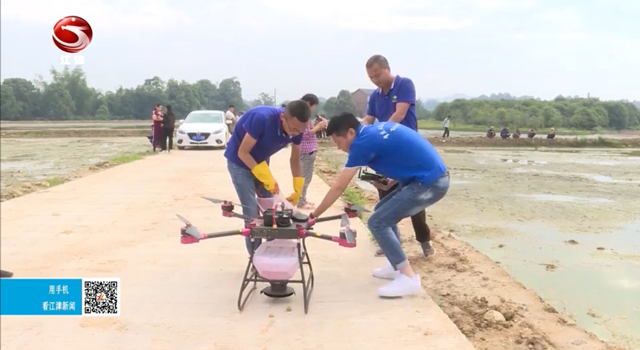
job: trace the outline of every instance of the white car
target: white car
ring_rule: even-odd
[[[180,125],[176,132],[175,142],[178,149],[181,150],[187,147],[220,147],[225,148],[230,137],[227,124],[225,122],[224,112],[217,110],[200,110],[190,112],[185,119],[180,121]]]

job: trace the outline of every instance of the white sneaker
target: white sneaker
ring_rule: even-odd
[[[376,269],[373,270],[373,276],[379,278],[385,279],[389,279],[393,280],[394,279],[400,274],[399,271],[395,270],[388,262],[384,267]]]
[[[416,274],[411,278],[403,274],[399,274],[394,280],[390,282],[385,286],[379,288],[379,295],[382,297],[399,297],[416,294],[422,290],[420,277]]]

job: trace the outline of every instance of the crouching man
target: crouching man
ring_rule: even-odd
[[[361,166],[367,166],[373,169],[379,174],[398,181],[399,186],[378,202],[368,221],[368,227],[389,261],[384,267],[373,270],[373,276],[393,281],[379,289],[379,295],[383,297],[398,297],[417,293],[422,290],[420,278],[412,269],[401,245],[397,225],[400,220],[412,216],[437,202],[445,196],[449,187],[449,173],[443,161],[433,146],[419,133],[403,125],[392,122],[384,122],[371,125],[361,125],[353,114],[344,113],[331,119],[326,130],[340,150],[348,153],[347,161],[343,170],[319,206],[310,214],[312,218],[319,217],[338,199]]]
[[[267,198],[279,193],[279,187],[272,175],[268,165],[270,157],[292,142],[290,161],[294,192],[287,200],[296,205],[301,196],[304,180],[301,173],[300,155],[299,146],[311,114],[309,104],[301,100],[288,102],[287,107],[259,106],[246,111],[236,124],[224,154],[227,159],[227,167],[237,194],[242,205],[243,215],[249,218],[257,218],[259,213],[256,195],[262,198]],[[245,243],[249,254],[260,245],[261,241],[257,241],[254,247],[251,246],[251,241],[248,237]],[[245,220],[245,225],[249,224],[249,220]]]

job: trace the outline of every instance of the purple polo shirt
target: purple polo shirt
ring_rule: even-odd
[[[290,143],[300,145],[303,135],[302,133],[292,138],[283,131],[280,116],[284,111],[285,107],[263,106],[257,106],[245,112],[241,118],[237,121],[231,137],[228,142],[224,155],[230,161],[244,168],[249,169],[243,161],[238,158],[238,150],[241,143],[247,133],[257,141],[250,153],[257,163],[264,161],[268,163],[271,155],[275,154]]]
[[[396,103],[401,102],[409,103],[410,105],[404,118],[400,123],[414,130],[417,130],[417,121],[415,103],[416,97],[415,86],[411,79],[402,77],[396,75],[389,92],[385,95],[380,88],[373,91],[369,97],[367,115],[373,116],[380,122],[385,122],[389,120],[392,115],[396,110]]]

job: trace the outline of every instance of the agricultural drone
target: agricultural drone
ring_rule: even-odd
[[[250,222],[242,229],[211,233],[202,233],[181,215],[176,216],[185,224],[181,229],[181,244],[192,244],[207,239],[231,236],[250,237],[252,249],[241,286],[238,299],[238,308],[241,312],[248,299],[256,288],[257,282],[265,282],[270,284],[260,292],[272,298],[286,298],[296,293],[287,283],[302,283],[305,315],[308,311],[309,303],[314,284],[314,275],[305,241],[308,236],[334,242],[343,247],[352,248],[356,246],[356,231],[350,227],[349,218],[356,217],[358,212],[367,212],[369,211],[354,204],[347,204],[344,209],[345,213],[321,218],[313,218],[301,213],[295,213],[291,205],[281,198],[258,198],[258,209],[259,214],[257,218],[249,218],[234,211],[235,206],[244,206],[230,201],[201,197],[215,204],[221,204],[223,217],[232,217],[242,219]],[[341,228],[338,236],[326,235],[312,231],[314,224],[334,220],[341,220]],[[300,279],[292,280],[298,270],[300,271]],[[246,288],[252,283],[254,284],[243,298]],[[255,249],[257,241],[266,240]],[[308,265],[308,278],[305,272],[304,265]]]

